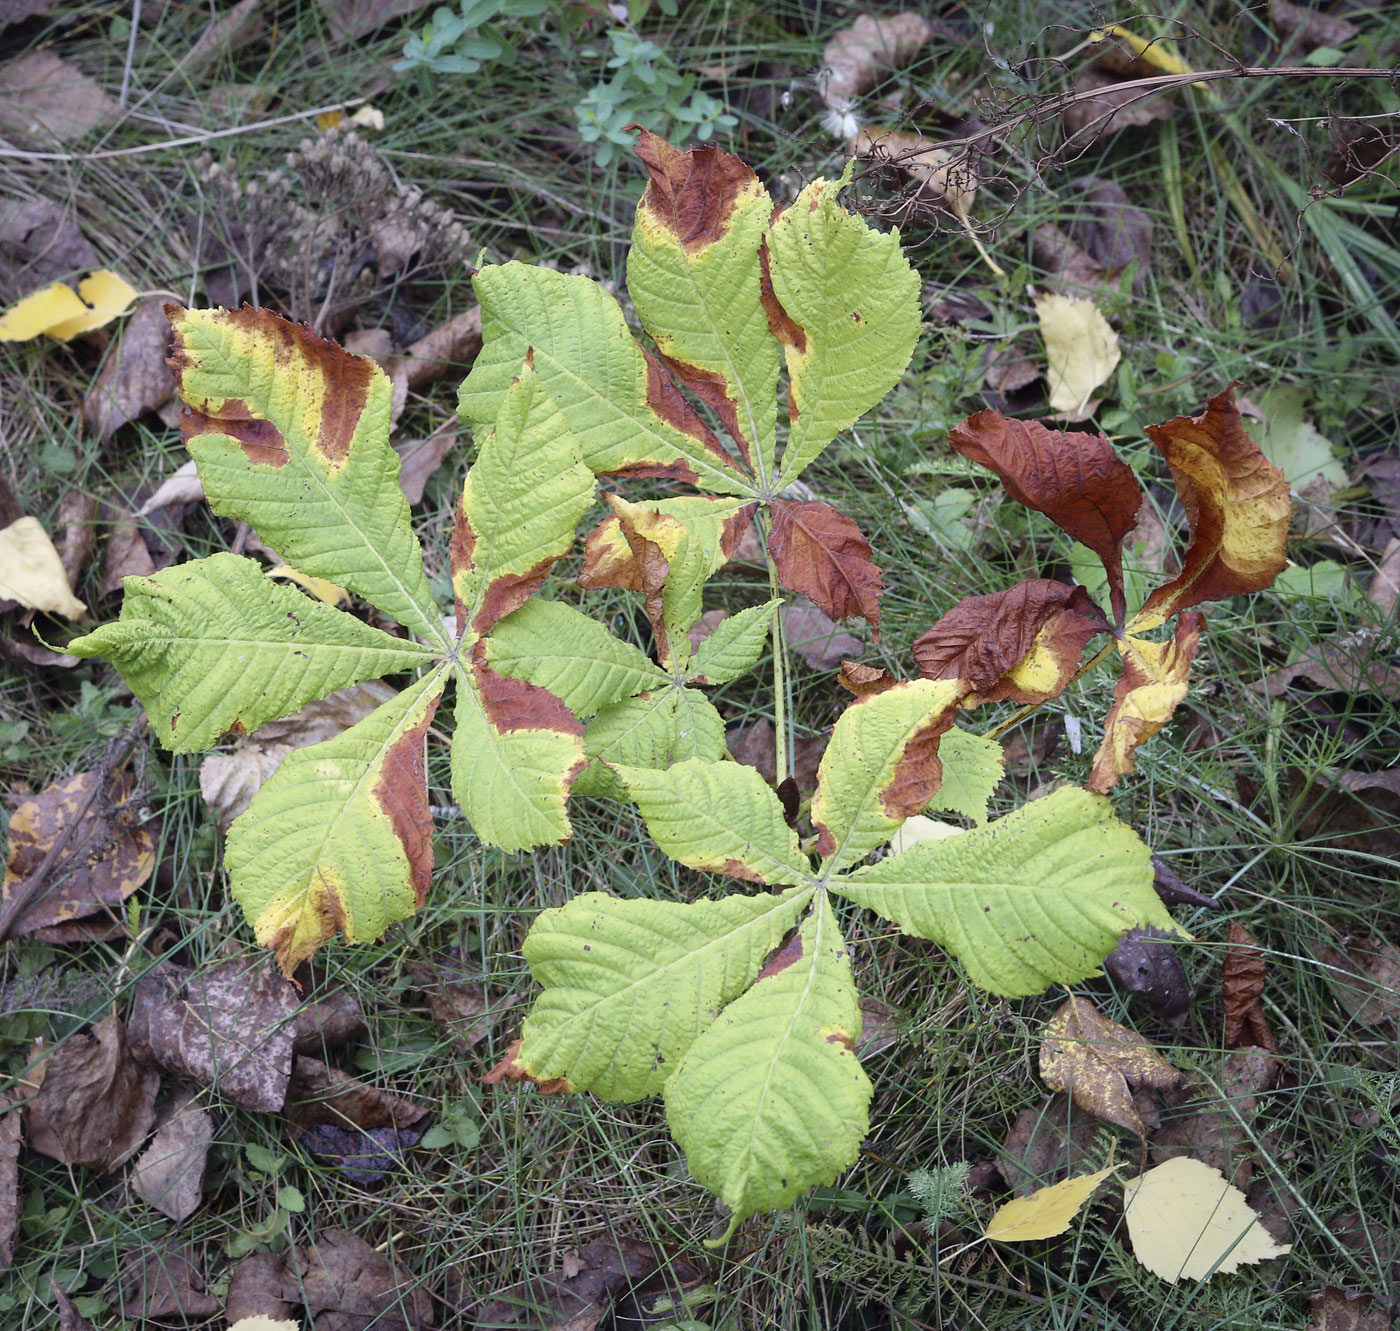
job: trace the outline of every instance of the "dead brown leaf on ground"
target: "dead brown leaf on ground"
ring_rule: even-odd
[[[123,901],[150,877],[155,865],[155,839],[134,806],[145,796],[134,798],[131,779],[123,773],[111,778],[94,770],[67,778],[19,805],[9,823],[9,856],[0,901],[0,936],[29,934],[106,911],[120,913]],[[42,887],[20,905],[27,882],[42,871]],[[19,911],[12,917],[6,907],[14,904]]]
[[[776,737],[771,721],[763,720],[731,728],[726,731],[727,747],[736,761],[755,768],[771,785],[776,780]],[[829,738],[828,734],[798,738],[794,743],[794,759],[792,776],[800,790],[815,791],[819,765]]]
[[[1330,14],[1286,0],[1269,0],[1269,13],[1278,34],[1293,39],[1283,45],[1307,51],[1320,47],[1342,47],[1355,38],[1359,31],[1356,25],[1342,16]]]
[[[0,657],[23,670],[37,672],[55,668],[71,668],[80,664],[82,659],[68,654],[55,652],[36,642],[11,638],[0,633]]]
[[[400,461],[400,487],[411,506],[421,502],[428,481],[442,463],[447,454],[458,441],[455,422],[451,421],[428,437],[395,445]]]
[[[263,32],[262,0],[239,0],[235,4],[206,27],[194,43],[178,63],[177,69],[185,78],[192,78],[232,56],[258,39]]]
[[[19,1185],[18,1160],[22,1137],[22,1111],[14,1106],[0,1115],[0,1271],[6,1270],[13,1260],[23,1197]]]
[[[149,576],[156,571],[156,565],[140,532],[134,515],[126,511],[104,515],[109,525],[101,586],[102,592],[109,595],[122,589],[124,578],[128,576]]]
[[[1400,597],[1400,536],[1391,539],[1384,550],[1369,584],[1367,595],[1383,617],[1390,617]]]
[[[1400,949],[1387,940],[1372,937],[1358,940],[1342,939],[1340,948],[1321,946],[1315,949],[1317,958],[1325,968],[1324,975],[1344,1009],[1344,1015],[1373,1028],[1400,1025]]]
[[[115,120],[120,112],[116,102],[101,86],[51,49],[40,49],[19,57],[0,68],[0,133],[27,146],[42,148],[70,143]]]
[[[1019,1197],[1072,1175],[1084,1172],[1090,1167],[1095,1139],[1102,1126],[1096,1119],[1076,1107],[1067,1095],[1048,1096],[1038,1104],[1024,1108],[1019,1112],[1000,1149],[997,1166],[1007,1185]]]
[[[839,31],[823,46],[823,96],[828,106],[835,107],[852,101],[884,79],[889,73],[909,63],[934,36],[948,29],[919,13],[907,11],[881,17],[861,14],[851,27]]]
[[[1064,110],[1063,119],[1066,135],[1075,139],[1077,146],[1084,147],[1103,135],[1131,127],[1142,127],[1171,116],[1174,110],[1173,102],[1159,92],[1144,95],[1144,89],[1122,87],[1124,81],[1107,70],[1101,63],[1084,67],[1073,78],[1073,91],[1077,99]]]
[[[80,491],[73,491],[60,504],[56,520],[56,527],[60,533],[58,544],[60,559],[70,585],[76,586],[84,566],[95,542],[97,503],[93,497]]]
[[[359,1041],[368,1034],[368,1026],[358,1000],[348,992],[340,989],[299,1009],[293,1021],[294,1038],[293,1049],[296,1054],[318,1057],[328,1050]]]
[[[0,0],[0,29],[22,21],[28,18],[44,14],[54,7],[57,0]]]
[[[409,346],[404,357],[408,386],[417,390],[447,375],[464,375],[482,346],[481,315],[480,308],[475,306],[444,323]]]
[[[780,620],[785,641],[813,670],[826,671],[837,670],[845,659],[858,657],[866,650],[860,639],[842,630],[832,618],[810,602],[799,600],[781,607]]]
[[[1040,1077],[1050,1089],[1069,1093],[1076,1104],[1095,1116],[1145,1137],[1147,1130],[1133,1102],[1132,1087],[1168,1090],[1183,1086],[1186,1075],[1170,1064],[1136,1033],[1104,1017],[1093,1004],[1084,998],[1070,997],[1046,1024],[1040,1048]]]
[[[1182,1016],[1191,1006],[1192,994],[1184,969],[1169,934],[1159,929],[1129,929],[1120,938],[1115,948],[1103,961],[1104,969],[1120,987],[1142,996],[1155,1015],[1168,1020]]]
[[[0,304],[8,305],[22,296],[59,279],[100,267],[100,256],[80,230],[69,209],[49,198],[40,197],[0,200]]]
[[[290,752],[332,738],[365,718],[390,695],[385,685],[374,682],[344,688],[312,702],[293,716],[268,723],[238,742],[232,753],[212,753],[203,759],[200,769],[200,791],[221,832],[226,832],[234,820],[246,810],[254,796]]]
[[[1026,387],[1041,377],[1042,370],[1034,358],[1014,342],[994,347],[989,344],[984,352],[984,382],[989,389],[1005,397]]]
[[[940,147],[924,135],[863,126],[847,145],[851,154],[879,165],[883,173],[893,176],[894,187],[912,185],[917,187],[909,200],[911,204],[945,212],[962,221],[968,217],[975,201],[978,184],[976,172],[961,152]]]
[[[37,1087],[35,1095],[24,1106],[24,1134],[31,1149],[60,1161],[110,1173],[133,1155],[145,1138],[156,1118],[154,1105],[159,1079],[156,1071],[140,1066],[132,1056],[125,1027],[114,1014],[93,1025],[90,1032],[73,1036],[48,1053],[36,1045],[36,1054],[43,1059],[25,1075],[26,1084]]]
[[[1152,253],[1152,223],[1149,214],[1132,204],[1126,192],[1114,182],[1097,177],[1081,177],[1071,182],[1068,200],[1077,213],[1070,225],[1070,236],[1100,268],[1113,280],[1135,261],[1134,291],[1142,291],[1150,268]]]
[[[164,311],[164,298],[150,298],[140,301],[121,332],[116,348],[109,352],[83,403],[83,421],[88,432],[106,441],[121,426],[163,406],[172,397],[175,387],[172,373],[166,362],[171,336],[170,323]]]
[[[565,1254],[559,1270],[520,1283],[502,1291],[478,1309],[470,1325],[476,1331],[589,1331],[598,1326],[616,1298],[631,1286],[639,1285],[653,1277],[664,1265],[672,1264],[683,1280],[682,1266],[692,1272],[691,1263],[654,1252],[648,1244],[636,1239],[610,1235],[594,1239],[575,1252]]]
[[[1075,293],[1087,289],[1097,289],[1109,279],[1105,268],[1064,232],[1051,223],[1044,223],[1036,227],[1032,237],[1032,259],[1047,274],[1047,285],[1054,291]]]
[[[59,1331],[92,1331],[92,1326],[78,1311],[71,1298],[51,1276],[50,1284],[59,1313]]]
[[[1376,1302],[1374,1296],[1357,1291],[1350,1291],[1328,1284],[1312,1301],[1307,1331],[1390,1331],[1393,1325],[1392,1312]]]
[[[416,988],[424,995],[432,1015],[462,1055],[466,1055],[487,1036],[501,1015],[520,1001],[519,995],[506,995],[492,1004],[489,1000],[479,972],[465,966],[453,956],[439,953],[425,961],[407,963],[406,969]]]
[[[353,42],[391,21],[416,12],[430,0],[318,0],[319,5],[334,33],[343,42]]]
[[[1228,943],[1223,966],[1224,1043],[1227,1049],[1238,1049],[1245,1046],[1258,1046],[1277,1054],[1277,1044],[1263,1011],[1262,1002],[1266,976],[1266,968],[1263,952],[1244,928],[1235,920],[1229,926]]]
[[[299,1244],[289,1253],[259,1255],[245,1259],[235,1271],[229,1291],[228,1318],[261,1315],[276,1319],[295,1318],[314,1331],[416,1331],[425,1331],[434,1325],[431,1302],[425,1290],[409,1271],[359,1237],[338,1228],[320,1230],[318,1244]]]
[[[214,1130],[212,1119],[199,1105],[197,1095],[193,1090],[185,1090],[164,1108],[155,1136],[133,1165],[131,1184],[136,1195],[178,1224],[194,1213],[201,1203],[204,1172]]]
[[[177,1320],[185,1324],[208,1318],[219,1310],[219,1304],[206,1290],[203,1277],[193,1260],[188,1249],[166,1246],[133,1257],[121,1272],[118,1282],[118,1308],[123,1317],[151,1320]]]
[[[1400,700],[1400,665],[1393,663],[1386,638],[1378,629],[1358,628],[1311,646],[1297,661],[1280,668],[1250,687],[1275,699],[1289,691],[1300,678],[1323,690],[1337,690],[1352,694],[1373,693],[1391,700]]]
[[[196,971],[166,963],[139,980],[130,1020],[132,1045],[138,1057],[177,1077],[211,1087],[238,1106],[256,1112],[277,1112],[282,1108],[291,1076],[297,997],[294,987],[269,963],[234,960]]]

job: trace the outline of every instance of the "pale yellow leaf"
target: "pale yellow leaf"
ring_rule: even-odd
[[[1085,419],[1094,391],[1110,378],[1121,358],[1117,336],[1095,304],[1090,300],[1050,294],[1036,298],[1035,304],[1048,361],[1049,404],[1053,410],[1073,420]]]
[[[86,614],[87,606],[74,596],[59,556],[49,537],[37,519],[26,515],[0,531],[0,599],[14,600],[29,608],[60,614],[70,619],[78,619]]]
[[[897,854],[921,842],[939,840],[961,834],[964,829],[947,822],[930,818],[924,815],[915,815],[908,818],[895,833],[890,842],[891,853]]]
[[[54,283],[23,298],[0,318],[0,341],[25,341],[43,334],[65,341],[76,335],[101,327],[128,309],[137,300],[137,292],[123,278],[109,270],[98,270],[82,278],[76,293],[63,283]]]
[[[1241,1266],[1288,1254],[1291,1246],[1278,1244],[1264,1228],[1242,1192],[1230,1185],[1219,1171],[1190,1157],[1175,1157],[1124,1184],[1125,1219],[1136,1259],[1156,1276],[1173,1283],[1181,1279],[1201,1281],[1218,1272],[1231,1273]]]
[[[985,1237],[1002,1242],[1019,1242],[1054,1237],[1066,1231],[1074,1217],[1099,1185],[1121,1166],[1112,1166],[1092,1174],[1068,1178],[1054,1185],[1039,1189],[1024,1197],[1014,1199],[998,1209],[988,1224]]]
[[[349,593],[343,588],[326,579],[304,573],[286,564],[280,564],[267,571],[267,576],[273,578],[282,578],[295,583],[317,599],[330,605],[342,608],[350,603]]]
[[[63,340],[100,328],[128,310],[138,299],[138,292],[119,275],[109,270],[98,270],[83,278],[78,285],[78,295],[89,308],[81,313],[52,325],[45,330],[50,336]]]

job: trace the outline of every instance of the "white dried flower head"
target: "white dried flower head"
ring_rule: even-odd
[[[826,132],[838,139],[849,140],[859,132],[860,122],[856,113],[856,103],[850,99],[837,97],[832,99],[821,115],[820,123]]]

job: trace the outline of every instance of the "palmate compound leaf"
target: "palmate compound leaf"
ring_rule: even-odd
[[[448,643],[423,572],[422,555],[399,483],[399,458],[388,442],[392,392],[388,377],[371,359],[355,356],[267,310],[187,310],[168,308],[175,335],[171,362],[186,408],[181,428],[213,511],[248,522],[263,540],[297,569],[348,588],[428,641],[446,650]]]
[[[186,752],[207,748],[228,730],[252,731],[344,686],[430,664],[436,656],[432,648],[384,633],[347,614],[269,580],[254,560],[223,553],[165,569],[149,578],[129,577],[120,618],[67,645],[73,655],[111,659],[147,710],[154,735],[171,751]]]
[[[815,1184],[828,1183],[854,1161],[866,1132],[872,1087],[853,1050],[860,1035],[861,1017],[846,948],[828,898],[823,892],[792,941],[760,971],[752,987],[723,1010],[716,1021],[693,1042],[664,1088],[668,1121],[693,1176],[731,1209],[725,1241],[751,1213],[785,1206]]]
[[[956,707],[967,687],[960,681],[913,680],[855,699],[839,717],[821,762],[810,815],[818,833],[817,850],[828,873],[852,867],[891,837],[905,819],[927,807],[940,783],[939,738],[953,723]]]
[[[828,886],[898,924],[906,932],[935,941],[958,958],[978,987],[1013,998],[1038,993],[1054,982],[1070,983],[1101,973],[1100,964],[1120,934],[1132,927],[1154,927],[1180,933],[1153,889],[1150,852],[1133,831],[1116,819],[1106,798],[1068,786],[1032,802],[998,820],[947,839],[923,843],[848,876],[832,879]]]
[[[572,1090],[590,1090],[608,1100],[634,1101],[659,1092],[681,1057],[723,1006],[747,988],[811,900],[812,888],[795,888],[780,895],[729,896],[687,904],[640,899],[620,900],[598,893],[584,893],[560,908],[541,913],[522,949],[542,990],[524,1026],[515,1069],[537,1081],[564,1078]]]
[[[1228,1183],[1219,1171],[1196,1159],[1179,1155],[1124,1183],[1125,1220],[1136,1259],[1152,1273],[1171,1283],[1181,1280],[1202,1281],[1217,1273],[1231,1273],[1240,1267],[1287,1254],[1292,1247],[1280,1244],[1265,1230],[1243,1193]]]

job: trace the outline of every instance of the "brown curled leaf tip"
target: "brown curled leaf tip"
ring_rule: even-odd
[[[539,1080],[517,1061],[522,1042],[518,1038],[510,1046],[501,1060],[479,1079],[485,1084],[497,1084],[507,1080],[515,1082],[529,1082],[535,1085],[540,1095],[570,1094],[573,1089],[567,1078],[562,1077]]]
[[[859,698],[881,693],[892,687],[898,682],[893,674],[887,669],[846,660],[841,663],[837,682],[848,691]]]
[[[686,252],[691,253],[721,239],[727,231],[739,193],[757,177],[745,163],[714,145],[680,149],[644,129],[633,149],[646,167],[651,178],[640,207],[647,209],[658,223],[675,235]]]
[[[769,956],[755,978],[755,983],[772,976],[789,967],[803,957],[803,941],[800,933],[795,933]]]
[[[431,881],[433,865],[433,823],[427,792],[425,738],[440,700],[435,698],[429,705],[421,722],[406,731],[386,751],[379,778],[373,792],[374,800],[386,814],[406,854],[417,906],[423,907]]]

